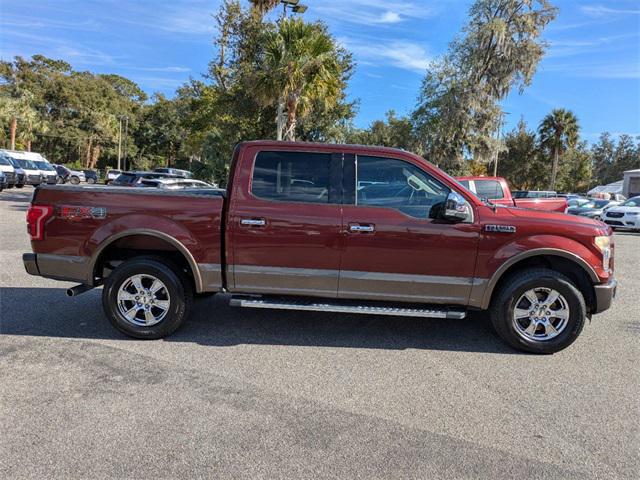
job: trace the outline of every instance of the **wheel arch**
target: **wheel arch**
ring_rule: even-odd
[[[170,235],[156,230],[143,228],[139,229],[131,229],[113,235],[99,245],[91,257],[89,268],[92,276],[91,279],[102,276],[99,270],[103,267],[105,256],[120,241],[142,237],[146,237],[159,240],[171,246],[174,251],[178,253],[191,272],[196,292],[201,292],[203,287],[202,276],[198,265],[193,256],[186,246],[178,240]],[[139,250],[143,255],[148,253],[146,249],[132,248],[132,251]]]
[[[492,300],[499,291],[502,283],[514,272],[530,268],[543,267],[562,273],[574,282],[583,295],[588,308],[592,310],[595,306],[595,292],[593,285],[600,282],[598,276],[590,264],[574,253],[565,250],[549,248],[541,248],[522,252],[502,264],[489,280],[484,291],[480,308],[488,309]]]

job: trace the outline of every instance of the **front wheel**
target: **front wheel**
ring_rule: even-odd
[[[96,180],[92,178],[88,178],[87,181],[88,184],[95,184],[96,182]]]
[[[498,335],[511,346],[519,350],[531,353],[547,354],[557,352],[567,347],[576,340],[583,328],[586,317],[586,308],[583,295],[570,280],[559,272],[542,268],[537,268],[517,272],[506,279],[492,304],[491,320]]]
[[[107,279],[102,296],[103,309],[113,326],[127,335],[141,339],[156,339],[164,337],[174,332],[183,324],[191,307],[193,296],[191,284],[177,267],[161,258],[155,257],[139,257],[127,261],[118,266]]]

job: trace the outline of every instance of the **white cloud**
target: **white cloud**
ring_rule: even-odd
[[[402,21],[402,18],[397,12],[387,11],[380,18],[380,23],[397,23]]]
[[[425,48],[419,44],[403,40],[392,40],[380,43],[376,42],[366,42],[360,39],[348,38],[341,38],[340,42],[344,44],[346,48],[353,52],[358,63],[375,66],[391,66],[423,74],[431,61],[431,58]]]
[[[640,9],[619,9],[608,7],[601,5],[591,5],[587,6],[581,6],[580,9],[584,14],[594,17],[621,16],[619,15],[640,15]]]
[[[411,19],[423,19],[432,16],[433,11],[422,2],[418,3],[410,2],[375,0],[327,0],[311,5],[309,12],[321,19],[325,19],[334,22],[344,22],[363,25],[373,25],[396,24]]]
[[[550,50],[547,57],[565,57],[583,54],[589,54],[601,51],[611,52],[615,50],[626,49],[629,47],[628,39],[635,38],[637,42],[639,36],[638,33],[629,33],[627,34],[613,35],[588,38],[572,39],[559,39],[550,41]]]

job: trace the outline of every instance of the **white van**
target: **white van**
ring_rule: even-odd
[[[39,153],[23,151],[24,152],[16,152],[21,154],[23,158],[27,159],[34,163],[39,170],[42,177],[42,182],[49,184],[57,184],[57,173],[55,169],[49,161]]]
[[[16,176],[15,169],[9,159],[7,155],[2,151],[0,151],[0,171],[5,175],[7,183],[8,188],[14,187],[16,180]]]
[[[24,154],[30,152],[25,152],[8,150],[4,150],[3,153],[8,156],[14,159],[14,163],[17,163],[22,170],[24,170],[25,176],[24,184],[36,186],[41,184],[44,179],[38,166]]]

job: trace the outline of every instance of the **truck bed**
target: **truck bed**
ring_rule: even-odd
[[[100,255],[108,249],[119,249],[123,252],[133,248],[154,251],[177,250],[187,262],[195,281],[196,291],[217,291],[222,284],[221,220],[226,191],[218,189],[188,189],[175,191],[150,188],[95,186],[46,185],[38,187],[34,192],[33,205],[47,205],[53,207],[53,215],[47,220],[45,237],[40,241],[32,242],[35,266],[42,276],[94,285],[96,270],[104,267],[100,262]]]

